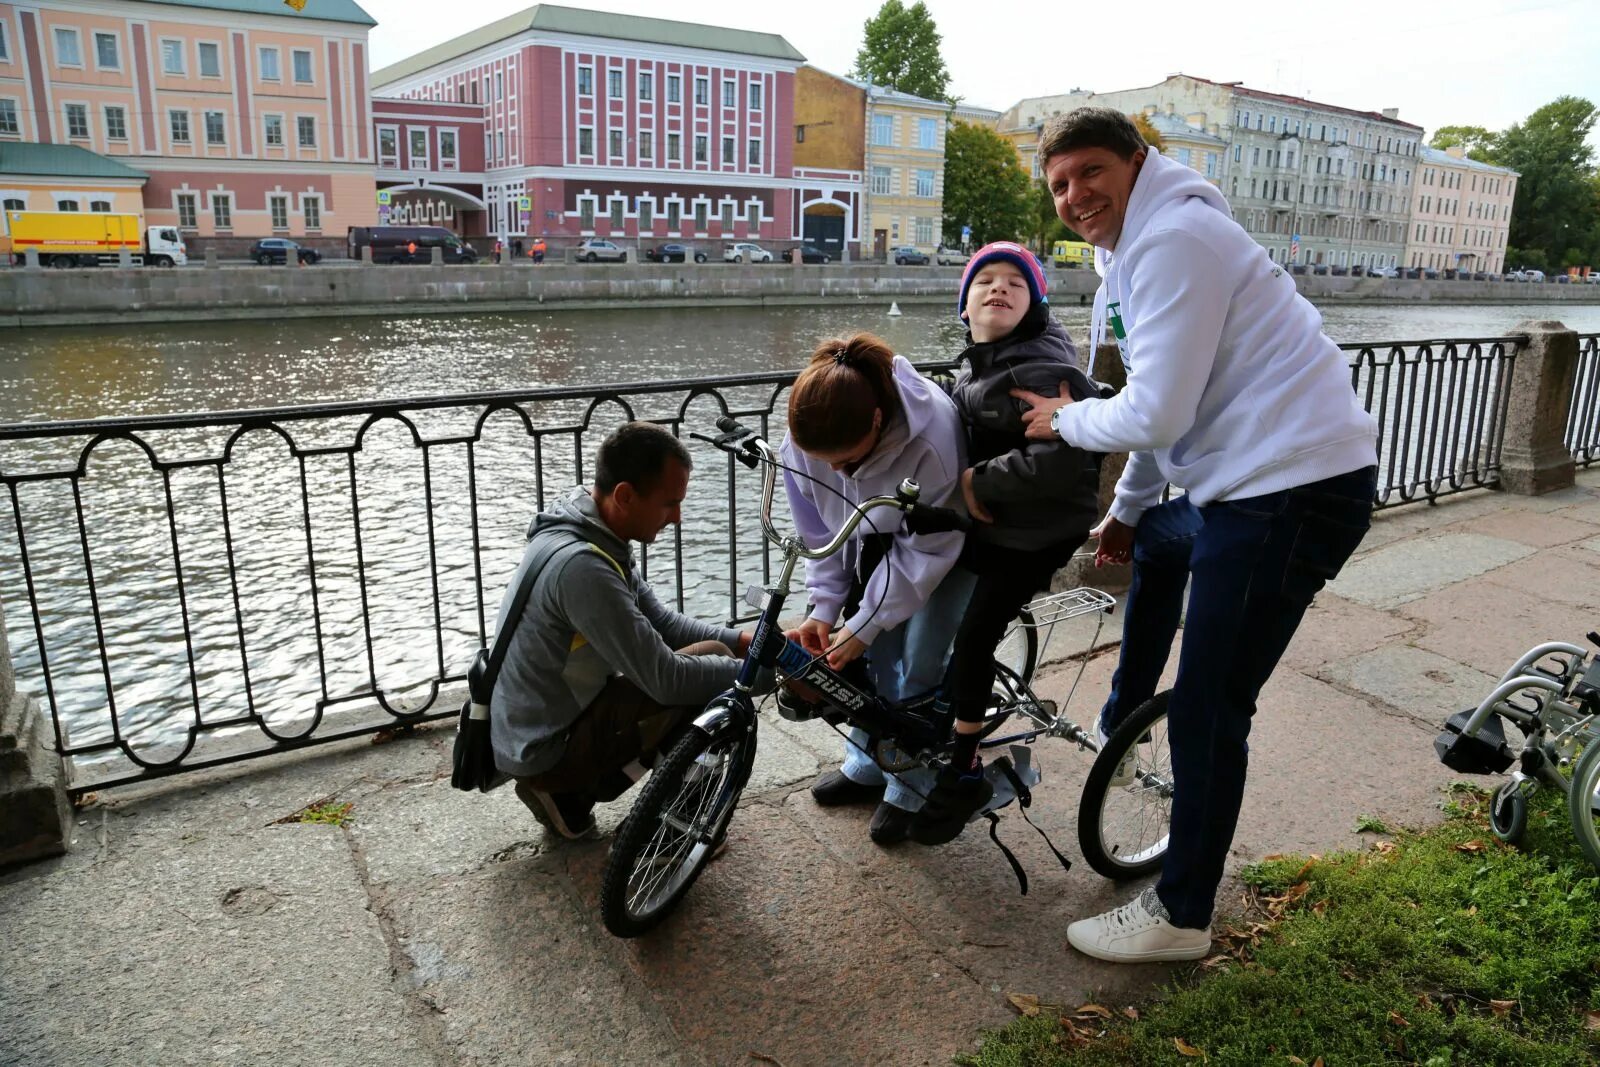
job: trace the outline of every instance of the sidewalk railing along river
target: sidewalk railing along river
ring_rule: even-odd
[[[532,514],[585,479],[598,440],[625,418],[655,419],[685,438],[726,412],[779,436],[790,373],[597,387],[431,397],[388,402],[0,427],[0,476],[10,505],[0,512],[0,587],[19,684],[44,698],[75,792],[206,767],[450,715],[469,660],[488,634]],[[1512,376],[1524,337],[1348,345],[1352,386],[1380,425],[1380,508],[1498,485]],[[641,554],[642,570],[679,609],[738,620],[745,588],[770,578],[772,558],[755,518],[752,483],[724,457],[690,440],[697,467],[681,525]],[[1584,337],[1564,440],[1582,464],[1600,459],[1600,361],[1594,336]]]

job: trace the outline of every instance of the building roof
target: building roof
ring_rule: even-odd
[[[31,142],[0,142],[0,175],[46,176],[55,178],[148,180],[148,174],[110,158],[73,145],[44,144]]]
[[[1486,173],[1505,175],[1520,176],[1520,172],[1473,159],[1464,155],[1458,156],[1447,151],[1423,145],[1419,149],[1419,157],[1421,161],[1432,165],[1455,166]]]
[[[1176,114],[1157,112],[1143,117],[1164,139],[1181,139],[1186,141],[1226,147],[1227,142],[1201,128],[1192,125]]]
[[[1171,77],[1187,77],[1194,81],[1231,89],[1237,96],[1271,101],[1285,106],[1311,108],[1406,128],[1422,133],[1423,127],[1380,112],[1359,110],[1315,101],[1303,97],[1274,93],[1250,88],[1239,82],[1217,82],[1195,76],[1180,73]]]
[[[403,80],[433,67],[526,32],[539,31],[597,37],[803,62],[806,58],[780,35],[660,19],[539,4],[481,27],[374,72],[370,79],[375,87]]]
[[[298,18],[351,23],[369,26],[378,24],[355,0],[308,0],[303,11],[297,12],[285,6],[284,0],[145,0],[149,2],[174,6],[289,18]]]

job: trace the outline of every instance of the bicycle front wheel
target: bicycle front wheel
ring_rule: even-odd
[[[743,751],[748,733],[734,730],[715,737],[693,728],[671,749],[652,772],[612,846],[602,878],[600,901],[603,923],[614,936],[628,938],[640,936],[659,924],[686,894],[721,843],[748,775]]]
[[[1078,823],[1080,849],[1091,867],[1104,877],[1119,880],[1141,877],[1158,870],[1168,847],[1173,789],[1167,718],[1171,690],[1156,694],[1128,716],[1107,741],[1090,770],[1081,799]]]
[[[1591,741],[1576,765],[1569,787],[1567,796],[1570,816],[1577,842],[1591,863],[1600,869],[1600,741]]]

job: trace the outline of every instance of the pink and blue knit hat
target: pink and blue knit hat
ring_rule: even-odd
[[[1047,303],[1048,282],[1041,264],[1030,251],[1015,242],[997,241],[983,246],[970,259],[962,275],[958,303],[958,317],[966,321],[966,302],[971,281],[985,264],[1000,260],[1010,262],[1020,270],[1028,285],[1032,301],[1037,304]]]

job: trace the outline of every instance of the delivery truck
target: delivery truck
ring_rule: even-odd
[[[15,264],[22,265],[29,250],[37,252],[41,266],[62,267],[118,265],[122,251],[130,253],[132,264],[166,267],[181,266],[187,263],[186,249],[178,228],[170,225],[144,227],[141,215],[97,212],[55,212],[14,210],[5,212],[7,252]]]

